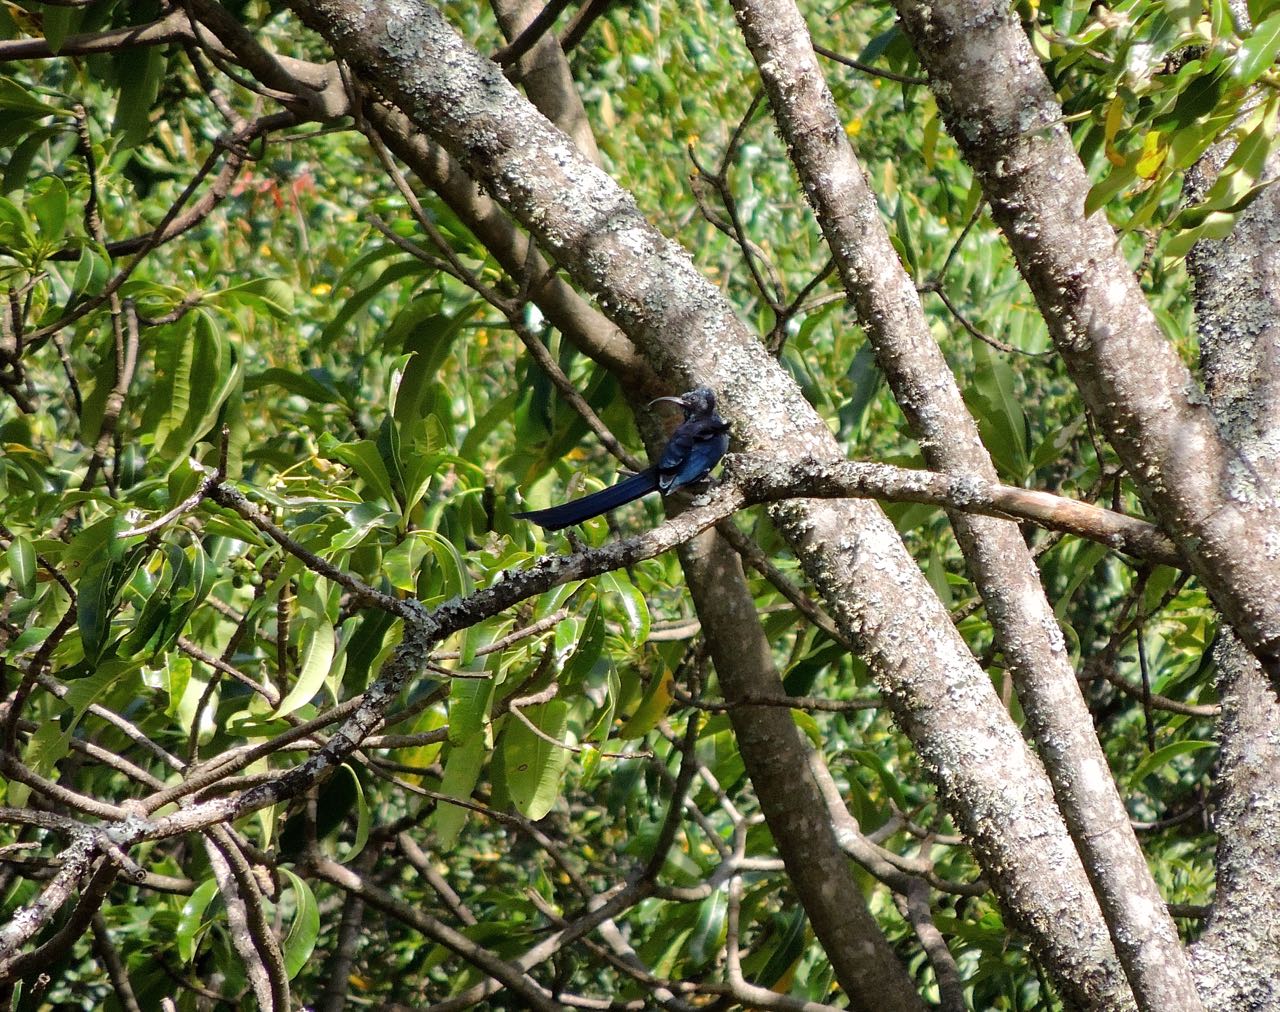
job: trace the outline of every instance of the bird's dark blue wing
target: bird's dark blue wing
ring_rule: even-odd
[[[665,447],[658,466],[658,486],[664,495],[701,479],[706,476],[727,451],[729,442],[729,425],[716,415],[709,417],[690,419],[676,429]]]

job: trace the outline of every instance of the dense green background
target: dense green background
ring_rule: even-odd
[[[420,231],[362,136],[347,124],[298,126],[257,143],[224,202],[189,232],[144,256],[118,294],[138,315],[137,367],[102,468],[88,467],[125,343],[98,292],[133,258],[108,252],[85,220],[92,202],[110,242],[145,234],[164,217],[227,129],[202,77],[247,118],[274,108],[204,61],[171,46],[6,65],[0,84],[0,287],[7,291],[0,396],[0,642],[10,690],[37,655],[66,694],[37,689],[22,710],[16,753],[32,770],[113,804],[151,790],[84,747],[97,744],[164,780],[177,776],[86,707],[105,705],[184,762],[262,741],[362,690],[400,635],[386,615],[349,607],[342,593],[233,514],[208,504],[149,537],[115,538],[190,495],[228,428],[230,476],[306,548],[376,585],[435,605],[565,542],[509,517],[522,501],[552,502],[578,472],[592,488],[616,469],[498,314],[464,286],[390,244],[370,223],[375,215],[406,237]],[[316,1000],[340,918],[341,894],[305,875],[307,838],[418,908],[442,913],[439,898],[397,850],[396,833],[410,832],[478,921],[465,932],[504,956],[522,952],[548,925],[538,902],[567,912],[644,864],[666,812],[682,735],[696,721],[698,754],[723,794],[700,782],[662,874],[664,884],[697,887],[719,865],[737,814],[757,811],[725,714],[672,702],[671,676],[718,699],[673,555],[545,596],[467,631],[406,694],[398,735],[449,729],[444,742],[370,751],[320,789],[317,821],[302,805],[262,813],[238,828],[272,858],[275,908],[297,997]],[[1095,204],[1112,217],[1168,334],[1193,359],[1192,309],[1180,256],[1199,235],[1221,235],[1252,192],[1276,128],[1277,4],[1250,4],[1258,29],[1239,39],[1222,4],[1021,4],[1097,184]],[[683,1],[611,11],[570,57],[607,168],[761,332],[785,334],[781,358],[852,457],[923,466],[856,326],[828,278],[780,323],[727,234],[724,198],[694,165],[715,173],[758,85],[727,6]],[[1004,481],[1137,510],[1127,479],[1100,444],[925,89],[827,63],[830,83],[891,231]],[[1076,540],[1029,532],[1077,667],[1192,704],[1211,704],[1214,618],[1199,587]],[[1085,684],[1107,752],[1135,819],[1163,823],[1141,835],[1165,896],[1192,906],[1211,896],[1213,841],[1205,825],[1211,720],[1142,706],[1140,696],[1094,676]],[[194,1008],[187,980],[234,997],[244,985],[203,848],[175,839],[136,855],[145,869],[184,880],[177,894],[118,883],[102,912],[144,1009],[170,994]],[[970,882],[979,872],[884,710],[797,712],[869,833],[900,813],[939,836],[930,851],[942,878]],[[787,304],[826,268],[826,254],[762,103],[729,151],[724,181],[774,300]],[[979,1008],[1052,1008],[1050,988],[989,897],[935,896],[934,912]],[[794,996],[833,1001],[830,971],[779,871],[749,873],[742,910],[747,979]],[[368,916],[350,989],[352,1005],[435,1000],[480,978],[392,917]],[[727,893],[716,887],[702,900],[649,899],[623,917],[639,956],[658,976],[715,980],[726,929]],[[752,578],[759,609],[791,693],[844,701],[875,697],[864,666],[808,623],[763,579]],[[888,512],[1015,713],[1017,708],[941,511],[890,504]],[[822,2],[809,15],[816,42],[901,75],[919,73],[887,6]],[[65,36],[153,19],[153,5],[99,0],[81,8],[29,3],[0,10],[0,37]],[[640,443],[612,379],[529,316],[567,374],[625,445]],[[87,935],[56,969],[45,999],[91,1009],[116,1005]],[[642,987],[579,946],[559,956],[554,969],[568,989],[636,998]],[[40,840],[5,877],[0,911],[31,900],[57,838],[0,826],[0,844]],[[1233,123],[1241,147],[1205,204],[1184,206],[1181,174]],[[253,1],[233,9],[273,49],[305,57],[324,52],[285,12]],[[929,994],[931,970],[889,893],[866,879],[871,908]],[[502,272],[437,200],[420,199],[463,262],[491,284]],[[550,747],[510,714],[489,721],[496,699],[543,689],[554,677],[560,694],[526,716],[575,752]],[[483,51],[501,44],[487,7],[450,3],[447,14]],[[800,578],[761,511],[738,517],[782,570]],[[480,648],[563,608],[554,629],[488,654]],[[278,706],[209,665],[231,645],[228,663],[274,690]],[[661,509],[652,502],[617,514],[624,530],[658,523]],[[766,827],[748,819],[747,856],[774,855]],[[249,776],[299,762],[292,746],[247,769]],[[918,856],[922,841],[900,827],[883,844]],[[10,781],[4,804],[31,804],[29,789]],[[1246,92],[1260,80],[1263,99],[1242,114]],[[594,544],[611,536],[599,519],[584,534]],[[438,802],[440,795],[472,798],[478,810]]]

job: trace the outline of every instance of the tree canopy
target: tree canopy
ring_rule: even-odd
[[[13,1008],[254,1008],[1265,1009],[1280,999],[1280,762],[1280,474],[1280,245],[1275,243],[1280,2],[896,0],[895,5],[757,0],[641,4],[310,0],[170,4],[23,0],[0,9],[0,986]],[[550,533],[512,516],[608,485],[658,453],[678,413],[651,400],[707,384],[734,437],[720,481]]]

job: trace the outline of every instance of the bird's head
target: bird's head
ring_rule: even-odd
[[[716,399],[712,389],[701,385],[677,397],[673,396],[666,396],[657,398],[649,402],[649,406],[661,402],[668,402],[680,405],[684,411],[686,417],[694,417],[707,415],[715,411],[716,405]]]

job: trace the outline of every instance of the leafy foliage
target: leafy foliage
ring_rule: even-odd
[[[395,243],[421,229],[358,129],[287,123],[238,136],[225,114],[260,120],[263,99],[177,45],[157,45],[11,65],[0,83],[0,284],[8,294],[0,357],[1,657],[9,697],[7,807],[76,812],[76,797],[159,810],[244,787],[305,761],[333,728],[298,729],[364,694],[401,641],[401,626],[316,569],[316,558],[387,594],[435,608],[563,546],[509,517],[516,504],[607,481],[614,465],[502,316],[463,283]],[[747,981],[799,999],[833,1000],[832,973],[780,871],[729,724],[719,699],[675,558],[669,554],[592,581],[561,586],[455,635],[395,703],[373,742],[312,794],[237,822],[295,993],[309,1001],[328,985],[342,933],[340,884],[316,871],[317,854],[370,875],[401,905],[449,920],[469,939],[510,960],[658,855],[664,887],[618,915],[632,949],[653,976],[696,983],[719,980],[732,916]],[[777,331],[782,361],[853,457],[923,466],[833,279],[823,278],[828,260],[723,4],[620,5],[597,24],[571,58],[607,166],[764,335]],[[1199,237],[1221,237],[1261,187],[1276,131],[1280,10],[1251,3],[1255,28],[1242,31],[1222,0],[1205,5],[1065,0],[1021,7],[1095,180],[1089,210],[1112,216],[1170,337],[1192,333],[1181,257]],[[830,65],[831,84],[897,245],[1004,481],[1141,510],[1131,484],[1093,430],[925,89]],[[1138,566],[1093,544],[1030,534],[1112,765],[1170,900],[1195,905],[1209,898],[1212,850],[1203,814],[1211,758],[1213,615],[1202,589],[1171,570]],[[900,855],[930,857],[939,880],[967,884],[980,873],[886,712],[863,663],[813,625],[766,579],[752,576],[756,604],[790,693],[834,703],[795,716],[833,767],[860,827]],[[142,1008],[209,988],[246,1008],[254,1001],[207,853],[183,838],[150,844],[136,857],[146,877],[115,884],[100,914]],[[976,1008],[1051,1008],[1057,1000],[989,894],[936,893],[934,911]],[[464,993],[487,975],[404,918],[366,914],[350,982],[353,1003],[412,1003]],[[1020,719],[943,513],[920,505],[888,504],[894,522]],[[826,3],[811,19],[816,41],[904,76],[918,72],[888,8]],[[156,13],[145,4],[32,4],[0,10],[0,38],[43,37],[55,52],[77,35],[144,23]],[[578,392],[626,446],[640,440],[614,380],[531,313],[526,318]],[[47,990],[24,980],[21,1000],[113,1008],[113,989],[88,935],[59,953]],[[43,866],[66,841],[6,823],[5,916],[34,898]],[[646,985],[584,947],[559,954],[554,977],[566,989],[642,1001]],[[494,258],[435,195],[415,195],[459,265],[489,286],[507,281]],[[867,902],[928,996],[934,974],[893,900],[867,876]],[[315,56],[270,5],[248,2],[236,16],[277,53]],[[210,498],[182,508],[218,467],[289,540]],[[1224,136],[1238,142],[1215,183],[1189,204],[1182,174]],[[589,545],[658,522],[658,507],[646,504],[583,531]],[[762,514],[738,518],[785,576],[803,580]],[[450,16],[483,48],[497,44],[487,10],[451,4]],[[732,216],[755,245],[763,292],[725,222]],[[733,895],[718,869],[738,857],[757,861]],[[700,771],[682,810],[671,791],[688,763]],[[1142,685],[1190,712],[1143,709]],[[729,209],[707,177],[724,156]]]

